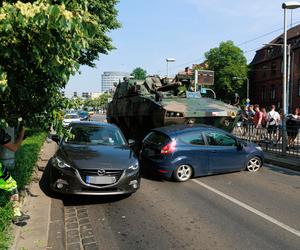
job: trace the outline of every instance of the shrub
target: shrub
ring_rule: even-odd
[[[40,149],[44,141],[46,136],[46,132],[38,130],[29,130],[30,137],[26,138],[23,142],[21,148],[17,151],[15,161],[15,165],[14,169],[10,171],[13,178],[17,181],[19,190],[23,188],[26,184],[30,182],[32,173],[34,169],[36,161],[37,161]],[[7,192],[0,190],[0,249],[8,249],[13,238],[11,230],[11,222],[13,214],[11,203],[9,201]]]

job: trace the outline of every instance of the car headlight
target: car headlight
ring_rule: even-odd
[[[139,168],[139,164],[137,161],[136,163],[132,165],[127,169],[132,170],[137,170]]]
[[[57,157],[55,157],[54,160],[54,164],[60,168],[64,169],[65,168],[71,168],[71,166],[63,161],[63,160]]]
[[[255,148],[260,151],[263,151],[261,147],[260,146],[256,146]]]

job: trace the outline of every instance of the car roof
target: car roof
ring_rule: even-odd
[[[77,126],[98,126],[112,128],[119,128],[116,125],[108,123],[103,122],[91,121],[80,121],[76,122],[71,122],[72,126],[76,125]]]
[[[78,114],[76,113],[66,113],[65,116],[70,115],[74,115],[78,116]]]
[[[195,130],[207,130],[211,129],[226,132],[222,130],[205,124],[181,124],[179,125],[173,125],[162,127],[157,128],[150,130],[153,131],[157,131],[165,134],[171,137],[173,137],[179,134]]]

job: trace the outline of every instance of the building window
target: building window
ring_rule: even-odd
[[[271,75],[274,76],[276,75],[276,63],[272,63],[271,66]]]
[[[276,96],[276,90],[275,85],[272,85],[270,91],[270,98],[271,100],[275,100]]]
[[[264,86],[262,87],[261,98],[262,102],[265,102],[266,100],[266,86]]]
[[[266,78],[267,74],[267,67],[268,66],[264,65],[262,67],[262,77],[265,78]]]

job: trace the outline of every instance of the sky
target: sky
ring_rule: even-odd
[[[173,58],[177,61],[169,63],[169,76],[174,76],[177,72],[194,63],[201,63],[204,59],[204,53],[212,48],[219,46],[220,42],[231,40],[242,49],[247,60],[251,62],[256,50],[272,40],[283,32],[283,11],[281,7],[283,1],[275,0],[254,0],[250,1],[216,0],[205,1],[201,0],[120,0],[116,7],[119,12],[118,19],[121,23],[122,27],[109,33],[116,48],[107,55],[100,55],[95,68],[82,66],[79,73],[71,77],[65,89],[66,93],[81,92],[101,92],[101,74],[105,71],[121,71],[131,73],[134,68],[140,67],[146,70],[148,74],[158,74],[162,76],[166,76],[166,58]],[[292,11],[288,9],[288,26],[300,24],[300,8]]]

